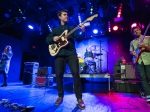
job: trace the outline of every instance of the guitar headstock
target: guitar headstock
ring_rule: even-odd
[[[86,19],[87,21],[91,21],[96,17],[98,17],[98,14],[96,14]]]

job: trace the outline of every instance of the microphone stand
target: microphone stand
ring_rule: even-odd
[[[104,49],[101,49],[106,52],[107,56],[107,72],[106,70],[107,74],[109,72],[108,67],[108,54],[112,55],[110,53]]]
[[[101,60],[102,62],[101,56],[102,52],[101,54],[101,40],[99,41],[100,43],[100,73],[102,73],[102,65]]]

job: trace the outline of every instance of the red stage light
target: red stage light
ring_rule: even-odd
[[[118,26],[114,26],[113,29],[115,31],[119,30],[118,29]]]
[[[131,26],[132,29],[134,27],[137,26],[137,23],[133,23]]]

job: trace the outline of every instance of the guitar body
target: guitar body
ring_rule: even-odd
[[[68,43],[68,41],[66,37],[65,38],[66,34],[67,36],[68,30],[66,30],[59,36],[60,38],[58,42],[58,43],[53,44],[49,45],[49,51],[51,55],[52,56],[53,56],[57,55],[61,48],[67,45]]]
[[[137,64],[139,59],[142,52],[143,51],[137,48],[135,51],[137,55],[135,56],[133,56],[132,61],[133,59],[133,64]]]
[[[66,30],[59,36],[60,38],[58,42],[58,43],[53,44],[49,45],[49,51],[51,55],[52,56],[56,56],[60,50],[61,48],[65,46],[69,43],[67,39],[68,39],[70,35],[80,27],[80,25],[79,25],[73,29],[68,33],[68,30]],[[98,17],[98,14],[96,14],[88,18],[80,24],[84,24],[88,21],[91,21],[92,20],[96,17]]]
[[[135,50],[136,56],[133,56],[132,60],[133,62],[133,64],[138,64],[138,59],[139,61],[140,55],[144,52],[148,52],[144,49],[146,48],[138,48]]]

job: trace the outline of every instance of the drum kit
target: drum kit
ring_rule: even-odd
[[[101,42],[100,40],[100,45],[94,45],[90,46],[87,48],[85,53],[84,54],[84,59],[80,58],[83,56],[79,53],[77,53],[78,55],[79,66],[79,70],[80,74],[97,74],[102,73],[102,60],[103,62],[102,57],[103,53],[101,51]],[[108,71],[108,56],[107,58],[107,73]],[[67,71],[67,73],[72,73],[69,71]],[[103,48],[102,50],[104,50],[106,52]]]
[[[98,45],[92,45],[94,46],[90,46],[87,50],[86,48],[86,52],[84,54],[84,59],[80,57],[82,57],[83,56],[79,53],[76,54],[78,54],[79,70],[80,74],[94,74],[101,73],[102,69],[101,71],[101,64],[102,58],[101,60],[101,55],[103,55],[100,50],[100,46]],[[66,68],[66,73],[71,73],[71,72],[68,66]]]
[[[101,55],[104,55],[101,53],[100,46],[98,45],[92,45],[94,46],[90,46],[88,50],[87,48],[86,51],[84,54],[84,63],[85,63],[84,67],[80,68],[81,73],[87,73],[94,74],[102,72],[101,71],[101,65],[100,65],[102,60],[101,59]],[[80,63],[79,61],[79,65],[80,67]],[[82,72],[81,70],[82,68]]]

